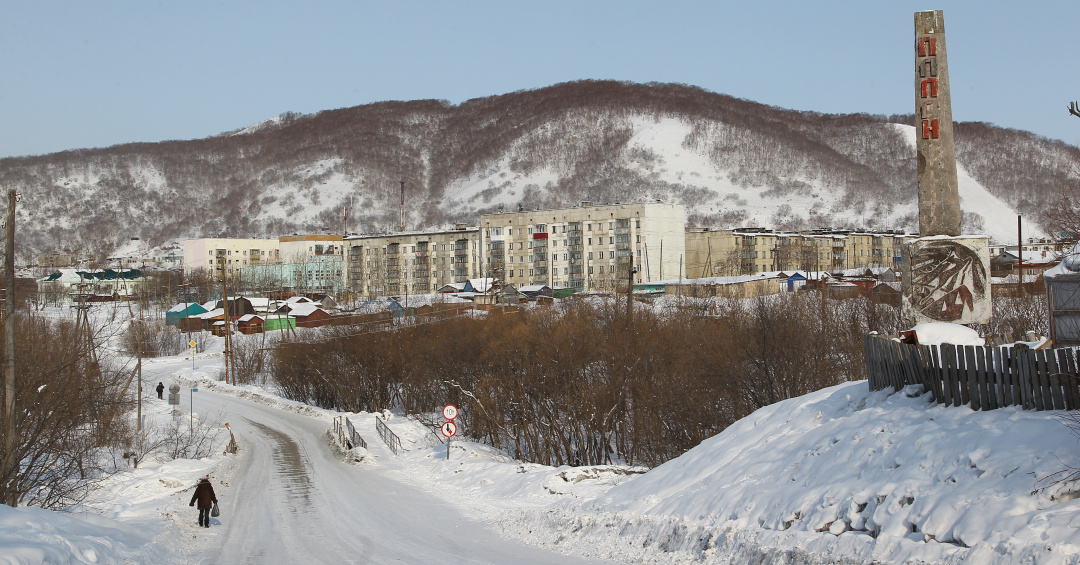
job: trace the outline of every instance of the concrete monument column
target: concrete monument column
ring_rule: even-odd
[[[962,217],[959,200],[953,126],[943,12],[936,10],[915,13],[916,60],[915,79],[916,103],[916,132],[920,233],[922,237],[940,235],[961,236]]]
[[[917,172],[920,228],[919,238],[909,242],[903,247],[902,306],[905,318],[912,323],[935,322],[971,323],[987,321],[991,313],[988,239],[984,236],[963,236],[958,187],[943,12],[936,10],[915,13],[915,75]]]

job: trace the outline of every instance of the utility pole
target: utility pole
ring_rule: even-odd
[[[225,383],[232,384],[230,380],[231,370],[231,344],[230,311],[228,299],[226,282],[227,270],[223,264],[222,269],[222,296],[224,308],[224,324],[223,329],[225,340],[225,350],[224,354],[225,370]]]
[[[633,280],[636,269],[634,266],[632,252],[629,257],[628,272],[627,301],[627,325],[629,329],[633,322],[633,308],[632,304],[633,300]]]
[[[400,184],[401,189],[400,190],[401,194],[400,207],[399,216],[400,214],[400,232],[405,232],[405,181],[401,179]]]
[[[16,432],[15,427],[15,342],[14,338],[15,328],[15,285],[14,262],[15,208],[17,195],[15,190],[9,190],[7,215],[5,227],[6,234],[5,279],[6,286],[4,310],[4,364],[3,369],[5,386],[4,393],[4,447],[2,477],[6,482],[3,489],[5,497],[4,503],[15,508],[18,502],[13,486],[17,473],[17,461],[15,457]]]
[[[1018,215],[1017,218],[1017,231],[1018,235],[1017,258],[1016,267],[1018,275],[1018,289],[1017,296],[1020,297],[1024,296],[1025,290],[1023,284],[1023,258],[1022,253],[1023,249],[1022,230],[1022,216]]]

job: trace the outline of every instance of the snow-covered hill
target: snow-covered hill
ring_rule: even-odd
[[[633,202],[658,199],[686,204],[690,225],[703,227],[854,228],[917,230],[913,127],[896,125],[911,118],[785,111],[683,85],[583,81],[467,101],[455,106],[439,101],[386,102],[307,115],[286,114],[238,131],[201,140],[138,144],[0,160],[0,182],[23,195],[19,210],[20,245],[24,252],[68,250],[107,255],[111,247],[137,236],[151,246],[182,237],[272,237],[295,232],[341,232],[347,208],[350,231],[373,232],[397,229],[401,181],[406,187],[406,222],[410,228],[444,227],[458,222],[474,223],[481,212],[574,206],[585,200],[597,203]],[[1033,236],[1041,216],[1064,186],[1080,177],[1080,148],[1018,131],[965,123],[956,126],[962,200],[969,233],[985,232],[1000,241],[1012,240],[1016,213],[1024,214]]]

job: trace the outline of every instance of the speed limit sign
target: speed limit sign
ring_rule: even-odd
[[[448,438],[452,437],[456,434],[457,428],[456,424],[451,421],[445,421],[441,427],[441,431],[444,436]]]
[[[454,420],[458,414],[458,409],[455,405],[449,404],[443,407],[442,414],[445,420]]]

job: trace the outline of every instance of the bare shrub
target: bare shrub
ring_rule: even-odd
[[[102,471],[101,449],[121,443],[126,428],[125,415],[133,406],[125,396],[129,372],[121,372],[99,362],[88,353],[98,346],[91,331],[68,321],[50,322],[36,317],[20,316],[15,323],[19,346],[15,360],[16,382],[16,435],[13,456],[16,466],[0,470],[0,498],[9,505],[24,504],[49,508],[63,508],[81,500]]]
[[[888,309],[865,300],[821,301],[811,293],[771,297],[752,301],[679,301],[664,309],[637,308],[631,326],[626,323],[624,304],[609,300],[577,301],[510,314],[488,313],[487,318],[462,318],[353,336],[341,335],[315,343],[286,343],[275,348],[269,372],[285,397],[333,409],[367,412],[399,407],[410,413],[434,412],[447,402],[459,405],[461,430],[518,458],[554,465],[598,464],[616,462],[658,464],[682,453],[761,406],[863,376],[862,336],[872,328],[891,327],[897,317]]]
[[[137,348],[141,348],[141,356],[146,357],[172,356],[183,352],[188,348],[186,336],[178,328],[168,325],[162,320],[155,319],[147,320],[137,319],[132,321],[122,339],[122,345],[127,352],[133,355],[137,353]]]
[[[234,334],[231,341],[233,373],[238,384],[250,384],[264,381],[263,376],[266,362],[268,355],[265,349],[261,335],[252,335]]]

